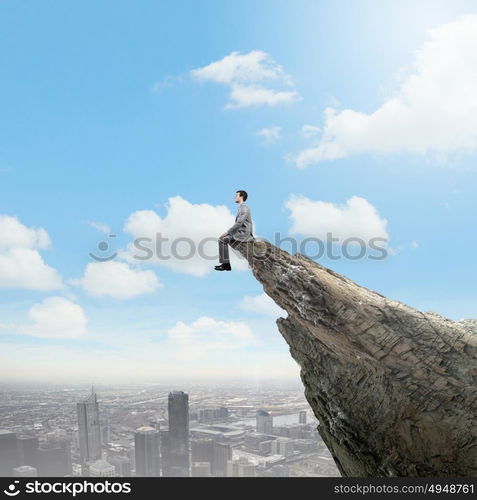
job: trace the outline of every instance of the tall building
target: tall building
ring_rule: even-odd
[[[173,391],[169,393],[168,400],[169,434],[169,450],[170,472],[173,477],[190,477],[189,438],[189,411],[188,394],[181,391]]]
[[[232,459],[232,449],[230,444],[216,442],[214,448],[214,475],[217,477],[227,477],[227,462]]]
[[[36,467],[37,461],[37,452],[39,445],[39,441],[38,437],[24,435],[17,436],[18,460],[19,465],[23,466],[27,465],[32,467]]]
[[[6,430],[0,430],[0,477],[11,477],[13,474],[13,469],[19,465],[18,460],[18,453],[16,433]]]
[[[100,425],[101,441],[102,445],[106,445],[110,442],[111,436],[111,427],[109,423],[109,422]]]
[[[110,464],[114,466],[116,471],[116,475],[119,477],[131,477],[131,461],[128,456],[121,455],[110,457],[107,460]]]
[[[306,424],[307,420],[307,414],[306,410],[301,410],[299,413],[299,423],[302,424]]]
[[[160,440],[161,446],[160,445],[161,457],[161,468],[163,477],[172,477],[170,454],[170,444],[169,433],[168,429],[159,429],[160,436]]]
[[[240,461],[238,458],[234,458],[227,461],[227,477],[239,477],[239,465]]]
[[[72,474],[71,445],[70,439],[63,437],[48,439],[47,442],[41,444],[37,452],[37,468],[39,477],[62,477]]]
[[[272,443],[272,453],[281,455],[285,457],[289,457],[293,455],[294,448],[293,445],[293,440],[289,438],[284,437],[280,437]]]
[[[214,471],[214,456],[215,440],[208,438],[197,438],[191,440],[191,462],[208,462],[210,465],[210,470],[213,475]]]
[[[144,477],[159,477],[161,468],[160,451],[160,432],[149,426],[144,426],[137,429],[134,435],[135,443],[135,453],[136,475]]]
[[[257,433],[270,434],[273,432],[273,416],[269,412],[262,410],[258,410],[256,414],[256,429]]]
[[[77,403],[78,431],[81,464],[85,475],[87,475],[88,471],[86,466],[88,462],[92,462],[101,459],[101,439],[100,424],[99,407],[96,395],[92,387],[92,393],[84,400]]]

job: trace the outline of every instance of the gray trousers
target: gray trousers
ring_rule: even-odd
[[[235,239],[231,236],[227,235],[224,237],[219,239],[219,263],[230,263],[229,256],[229,243],[233,248],[240,241]]]

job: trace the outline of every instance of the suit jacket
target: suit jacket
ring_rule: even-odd
[[[226,233],[231,236],[235,239],[241,241],[254,241],[253,230],[253,224],[249,207],[244,202],[239,205],[234,225]]]

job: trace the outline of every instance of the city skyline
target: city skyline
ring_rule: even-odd
[[[136,476],[227,477],[315,475],[320,467],[334,475],[337,471],[316,430],[316,420],[307,421],[306,415],[310,409],[301,391],[294,389],[270,389],[265,392],[223,385],[221,389],[197,386],[191,394],[178,389],[150,388],[138,392],[131,388],[109,387],[100,398],[94,388],[86,397],[81,389],[27,393],[20,391],[2,392],[2,398],[7,407],[0,407],[2,420],[8,429],[0,429],[0,440],[9,440],[10,445],[0,445],[0,475],[8,475],[8,468],[17,476],[29,476],[132,477]],[[94,444],[89,457],[84,451],[89,432],[100,437],[99,451]],[[258,415],[266,414],[270,424],[264,429],[257,423]],[[14,401],[17,397],[20,411],[16,417]],[[305,464],[316,459],[317,463],[308,470]],[[35,398],[42,401],[41,407],[34,403]],[[85,411],[89,418],[84,418]]]

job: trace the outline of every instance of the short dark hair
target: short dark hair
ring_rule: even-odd
[[[235,192],[239,193],[243,200],[244,201],[246,201],[248,197],[248,195],[246,191],[244,190],[239,190]]]

